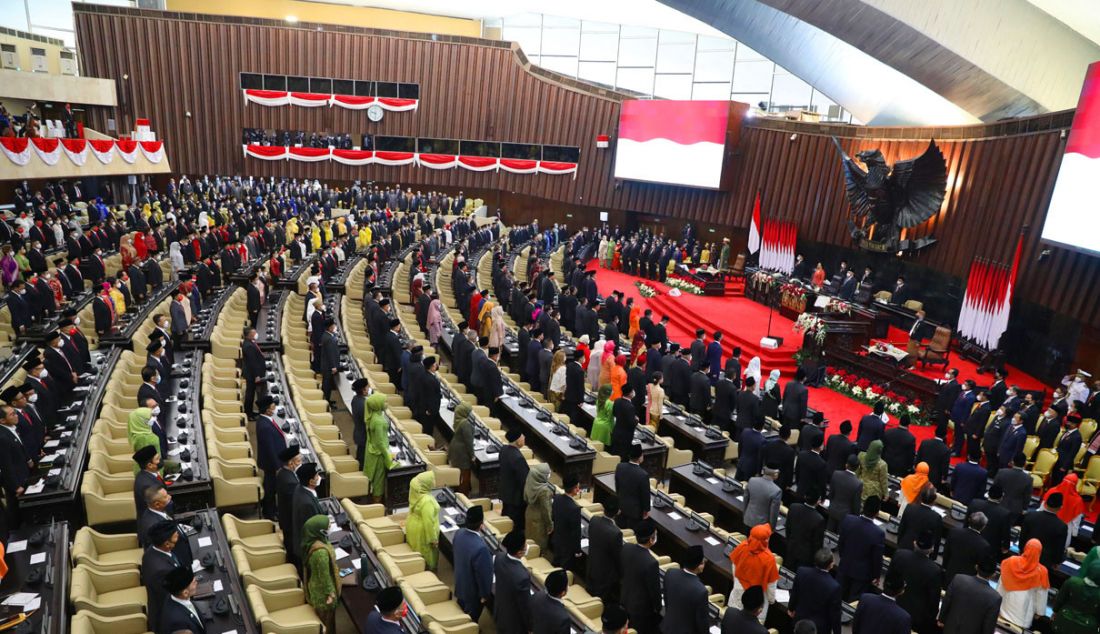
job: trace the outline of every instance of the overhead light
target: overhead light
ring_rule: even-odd
[[[298,22],[298,20],[297,16],[292,15],[288,15],[285,17],[285,21],[292,24]]]

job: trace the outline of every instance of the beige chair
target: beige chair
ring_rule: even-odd
[[[83,610],[74,615],[70,624],[70,634],[152,634],[147,626],[147,617],[143,614],[133,614],[118,616],[102,616],[88,610]]]
[[[276,526],[274,522],[267,520],[243,520],[231,514],[224,514],[222,518],[223,527],[230,545],[239,545],[255,552],[270,550],[284,551],[282,538],[276,531]]]
[[[70,553],[73,566],[82,565],[99,570],[114,571],[136,569],[140,566],[143,550],[140,546],[136,534],[104,534],[85,526],[76,531]]]
[[[240,576],[246,587],[255,584],[267,589],[274,590],[296,588],[300,585],[298,574],[294,565],[286,562],[286,553],[272,550],[254,552],[240,545],[233,545],[232,550],[233,559],[237,566]]]
[[[262,476],[258,475],[255,466],[239,462],[228,462],[212,457],[209,461],[209,467],[214,489],[215,503],[219,508],[223,508],[258,505],[262,497]]]
[[[274,590],[268,590],[256,585],[247,586],[246,593],[256,621],[264,634],[322,634],[322,624],[312,607],[306,602],[304,591],[298,588]]]
[[[117,571],[98,571],[82,565],[73,569],[70,588],[70,599],[76,611],[86,610],[101,616],[111,617],[146,613],[147,594],[137,569]]]
[[[86,471],[83,477],[81,489],[88,525],[92,526],[124,522],[132,522],[136,520],[136,510],[133,496],[134,476],[110,476],[94,471]]]

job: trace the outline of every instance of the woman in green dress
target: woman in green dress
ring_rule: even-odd
[[[335,551],[327,536],[329,516],[317,514],[307,520],[303,526],[303,535],[301,543],[301,550],[304,555],[303,571],[304,589],[307,602],[314,608],[325,629],[325,633],[335,632],[335,612],[339,602],[339,569],[337,564]]]
[[[366,398],[365,425],[367,436],[363,472],[368,477],[370,494],[375,502],[380,501],[385,491],[386,474],[390,467],[392,459],[389,449],[389,423],[384,413],[386,408],[386,395],[376,392]]]
[[[554,530],[552,518],[552,500],[555,490],[549,480],[551,471],[549,465],[545,463],[538,463],[530,468],[524,487],[524,500],[527,505],[525,521],[525,528],[526,536],[536,542],[543,553],[548,553],[549,536]]]
[[[470,493],[471,486],[470,481],[472,468],[474,460],[474,426],[470,418],[472,407],[464,401],[458,404],[454,411],[454,427],[453,436],[448,447],[447,459],[448,465],[460,470],[460,481],[457,490],[465,495]]]
[[[155,446],[160,453],[160,446],[159,437],[151,430],[150,421],[153,417],[153,412],[150,408],[142,407],[134,410],[129,414],[127,428],[128,441],[134,453],[146,446]],[[135,476],[141,467],[135,463],[134,470]],[[167,459],[163,455],[162,461]]]
[[[612,385],[602,385],[599,389],[597,395],[596,412],[596,416],[593,422],[590,436],[591,440],[601,442],[606,448],[610,446],[610,439],[614,421],[612,413],[614,403],[610,398],[612,391]]]
[[[435,484],[435,473],[429,469],[414,477],[410,483],[409,500],[409,512],[405,530],[407,544],[424,557],[428,570],[435,570],[438,557],[439,525],[439,505],[432,494]]]
[[[1065,582],[1055,597],[1053,604],[1053,629],[1056,634],[1094,634],[1100,630],[1100,561],[1093,560],[1086,569],[1082,567],[1083,576],[1072,577]]]
[[[873,440],[866,451],[859,454],[859,464],[856,473],[863,483],[863,487],[861,499],[865,500],[872,496],[877,496],[881,500],[885,500],[888,495],[888,471],[886,463],[881,458],[884,443],[880,440]]]

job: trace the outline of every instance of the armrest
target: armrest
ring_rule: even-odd
[[[269,612],[274,612],[306,604],[304,592],[301,588],[296,588],[275,590],[271,590],[260,588],[260,593],[263,597],[264,603]]]
[[[140,548],[136,533],[120,534],[106,534],[90,529],[86,529],[91,536],[97,551],[103,553]]]

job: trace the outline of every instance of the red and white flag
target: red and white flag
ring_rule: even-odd
[[[761,220],[760,215],[761,199],[759,190],[756,194],[753,209],[752,218],[749,230],[748,241],[748,250],[750,254],[754,254],[760,249],[761,237]]]
[[[626,100],[621,105],[618,139],[616,147],[615,178],[621,178],[715,188],[720,185],[730,104],[726,101]]]
[[[1041,236],[1045,240],[1100,253],[1100,214],[1096,214],[1096,186],[1100,178],[1100,62],[1094,62],[1088,68],[1049,205]]]

